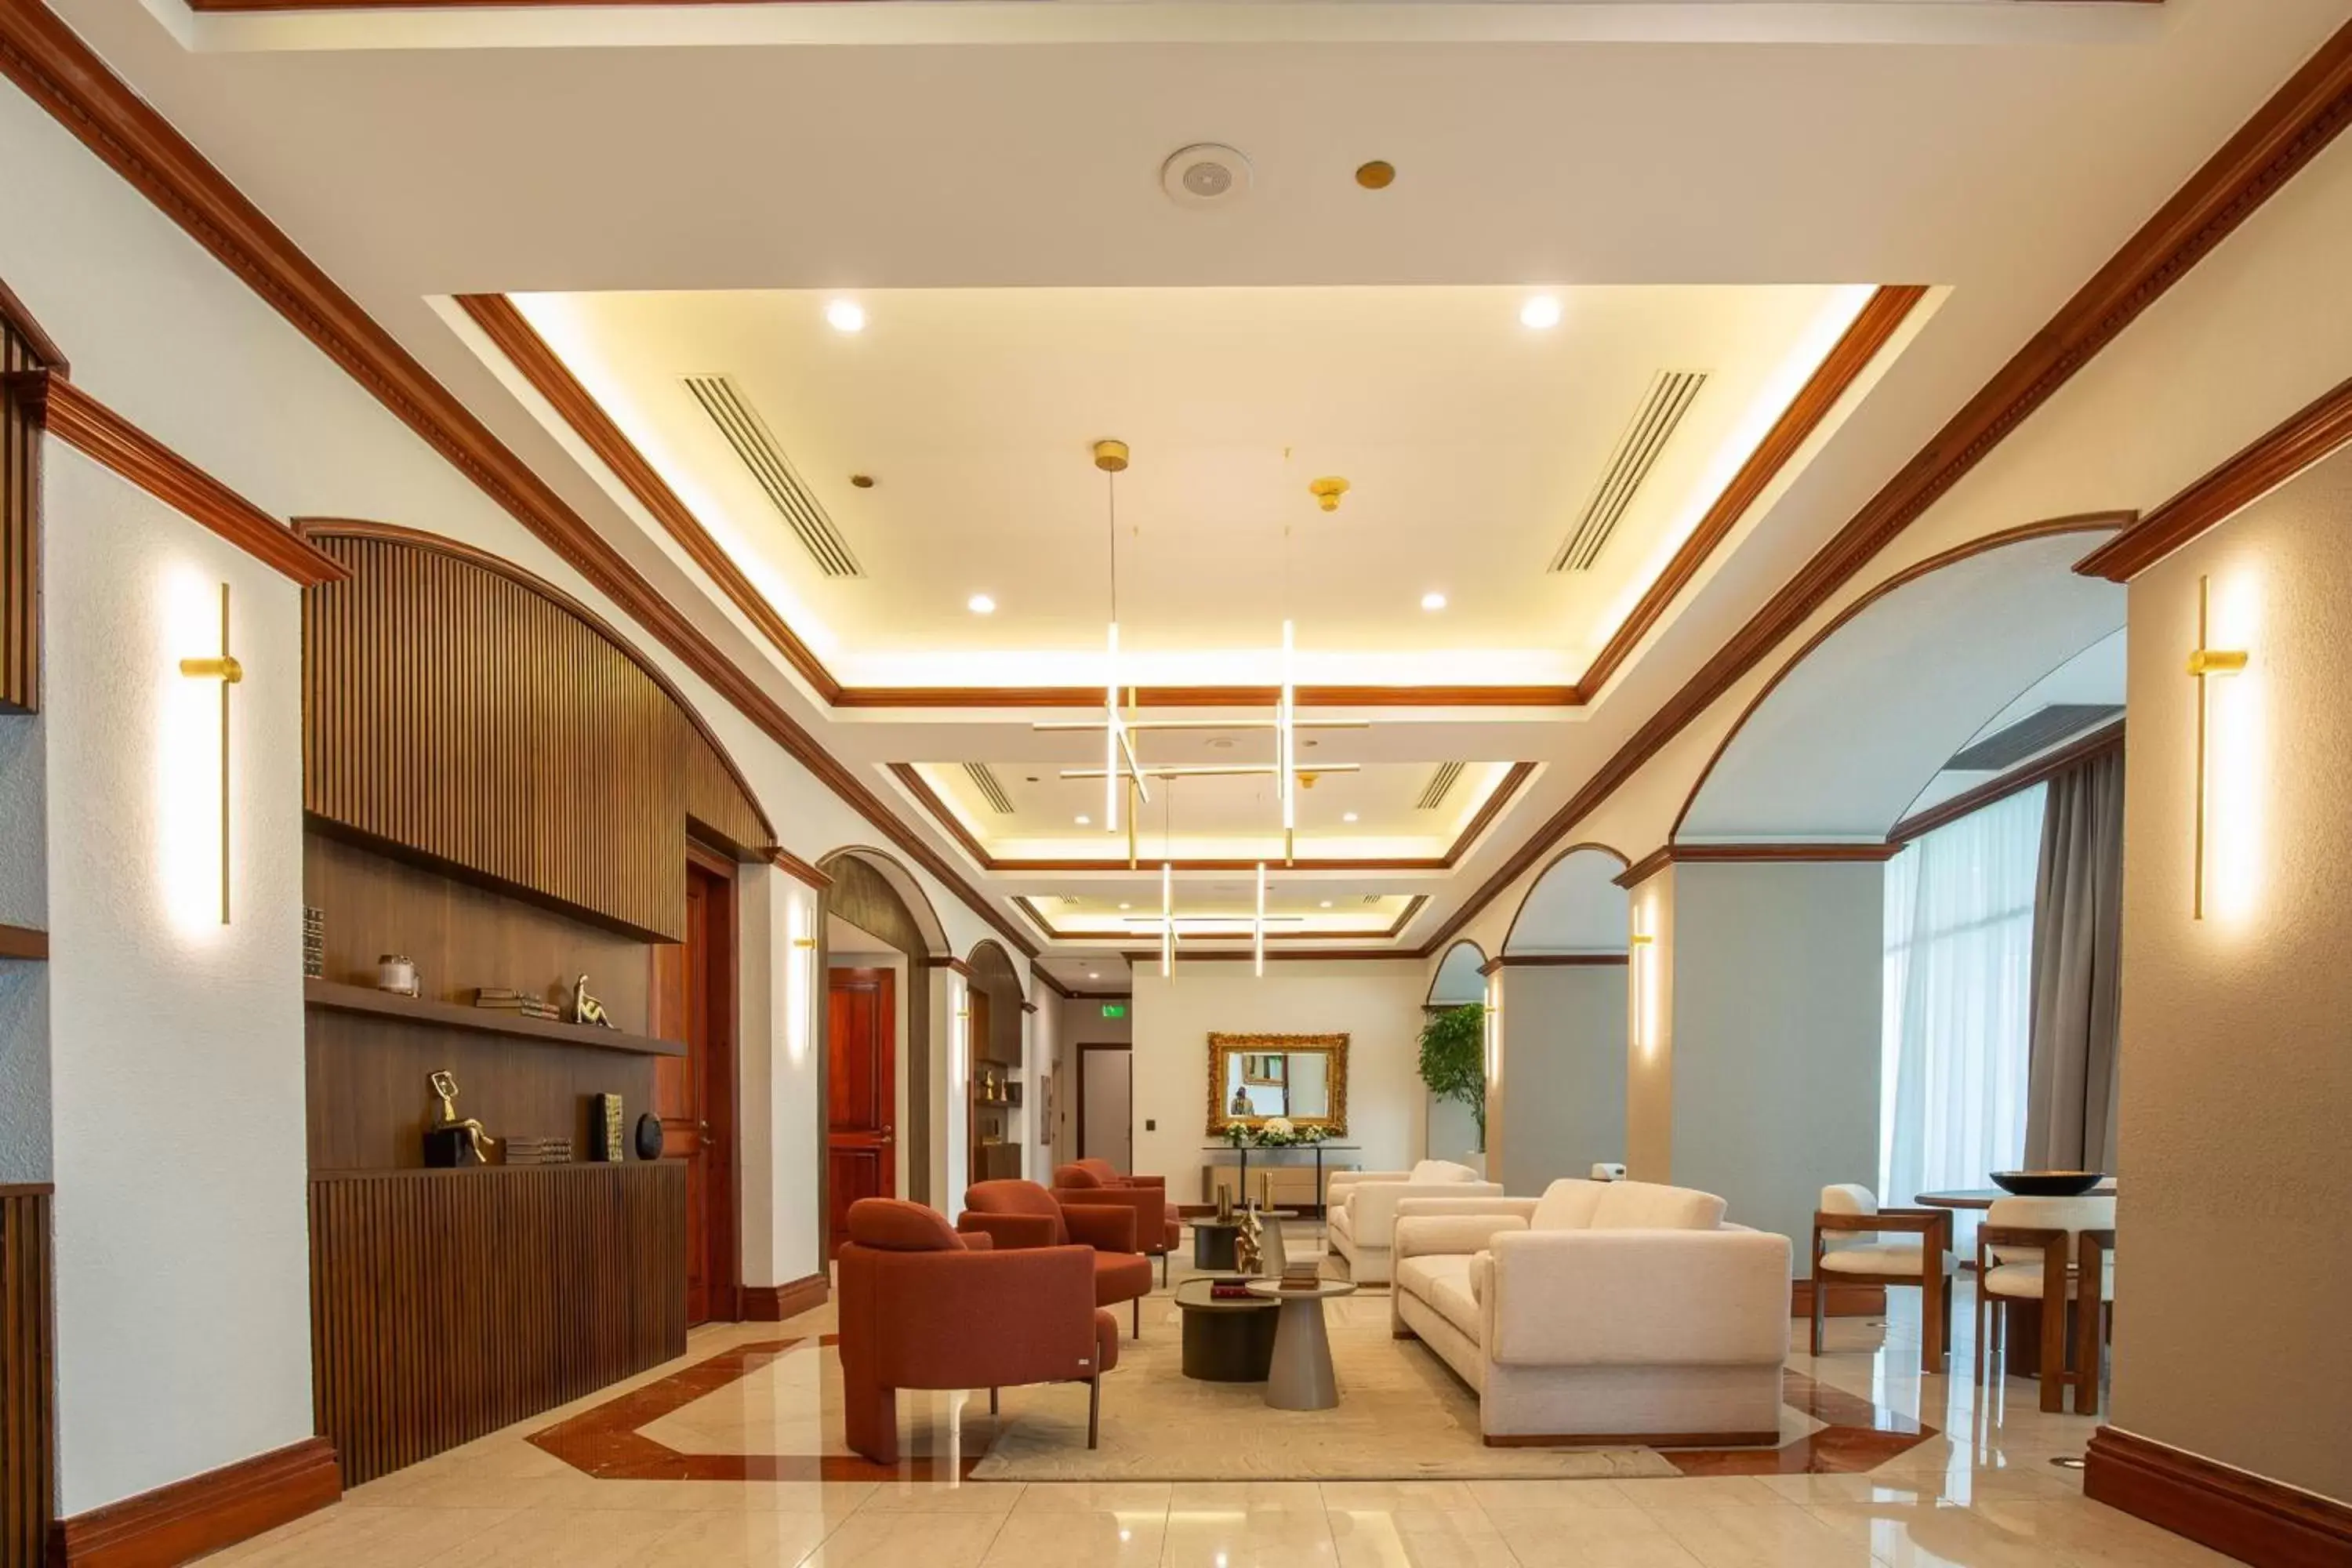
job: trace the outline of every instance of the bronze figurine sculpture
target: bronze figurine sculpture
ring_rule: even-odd
[[[587,986],[588,976],[583,973],[576,980],[573,994],[573,1020],[576,1024],[612,1028],[616,1028],[602,1003],[588,994]]]
[[[441,1101],[434,1126],[426,1135],[428,1163],[439,1163],[432,1158],[437,1143],[447,1153],[447,1163],[458,1163],[457,1152],[460,1148],[470,1153],[475,1163],[488,1164],[488,1147],[496,1142],[486,1134],[483,1123],[477,1119],[460,1119],[457,1112],[457,1082],[448,1069],[437,1069],[429,1075],[428,1085]]]

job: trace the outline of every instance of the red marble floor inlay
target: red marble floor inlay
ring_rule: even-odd
[[[982,1422],[965,1431],[966,1449],[952,1464],[945,1455],[911,1451],[896,1466],[881,1466],[853,1455],[765,1455],[682,1452],[644,1434],[642,1428],[804,1346],[834,1347],[838,1336],[826,1334],[740,1344],[530,1436],[528,1441],[596,1479],[747,1481],[969,1479],[995,1434],[992,1425]],[[1712,1476],[1860,1472],[1871,1469],[1938,1434],[1936,1429],[1855,1394],[1790,1371],[1784,1374],[1784,1402],[1825,1424],[1821,1429],[1775,1447],[1656,1450],[1685,1476]]]

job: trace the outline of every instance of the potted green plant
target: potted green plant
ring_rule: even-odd
[[[1483,1153],[1486,1144],[1485,1006],[1474,1002],[1428,1015],[1420,1037],[1419,1075],[1432,1094],[1441,1100],[1456,1101],[1468,1108],[1474,1119],[1478,1150]]]

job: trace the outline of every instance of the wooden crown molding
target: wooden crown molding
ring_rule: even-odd
[[[924,963],[928,968],[947,970],[962,976],[968,980],[977,978],[973,967],[967,960],[952,955],[933,954],[926,957]]]
[[[39,366],[62,377],[70,375],[70,367],[61,350],[41,327],[30,311],[4,280],[0,280],[0,319],[18,338]]]
[[[2084,574],[2125,583],[2352,441],[2352,380],[2347,380],[2297,412],[2089,554],[2075,568]]]
[[[2336,1568],[2352,1560],[2352,1507],[2110,1426],[2095,1429],[2089,1440],[2084,1480],[2084,1495],[2259,1568]]]
[[[1667,845],[1637,860],[1612,879],[1618,887],[1633,889],[1668,865],[1871,862],[1884,862],[1900,852],[1900,844],[1838,842]]]
[[[2352,123],[2352,23],[2340,29],[2136,233],[1909,462],[1542,826],[1442,923],[1423,948],[1424,954],[1453,936],[1764,657],[1895,539]]]
[[[1033,977],[1063,1000],[1069,1000],[1076,994],[1074,990],[1065,985],[1041,966],[1033,964],[1031,973]]]
[[[52,1526],[48,1557],[53,1568],[152,1568],[158,1564],[184,1563],[214,1552],[337,1501],[341,1495],[341,1473],[333,1447],[326,1438],[314,1436],[58,1521]]]
[[[441,456],[849,805],[1027,954],[1038,951],[1026,934],[820,743],[467,408],[194,148],[38,0],[0,0],[0,71],[183,229]]]
[[[52,369],[10,374],[5,390],[46,431],[177,511],[303,586],[343,580],[349,572],[272,517],[113,411]]]
[[[47,961],[50,955],[49,933],[45,930],[11,924],[0,924],[0,959],[37,962]]]
[[[900,762],[887,764],[887,771],[982,871],[1026,875],[1083,871],[1123,871],[1129,869],[1122,858],[999,858],[992,854],[931,785],[916,764]],[[1524,761],[1513,764],[1440,858],[1309,858],[1284,863],[1285,871],[1446,871],[1457,866],[1539,766]],[[1255,870],[1261,859],[1191,858],[1169,862],[1179,872],[1234,872]],[[1044,925],[1033,908],[1030,916]]]
[[[1507,954],[1490,960],[1480,967],[1479,973],[1488,975],[1512,968],[1564,967],[1627,967],[1630,963],[1630,952],[1580,952],[1563,953]]]
[[[782,847],[771,845],[764,853],[771,864],[820,892],[829,889],[833,883],[832,877],[818,868]]]
[[[1946,801],[1899,820],[1887,835],[1890,844],[1905,846],[1919,837],[2053,777],[2098,756],[2123,750],[2126,743],[2126,721],[2118,719],[2024,766],[1975,786]]]

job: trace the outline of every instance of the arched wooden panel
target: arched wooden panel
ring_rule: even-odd
[[[352,574],[306,594],[304,618],[305,809],[328,823],[660,940],[682,935],[687,826],[748,858],[762,851],[773,834],[731,766],[676,690],[601,621],[562,594],[505,563],[443,540],[377,524],[312,521],[301,532]]]

